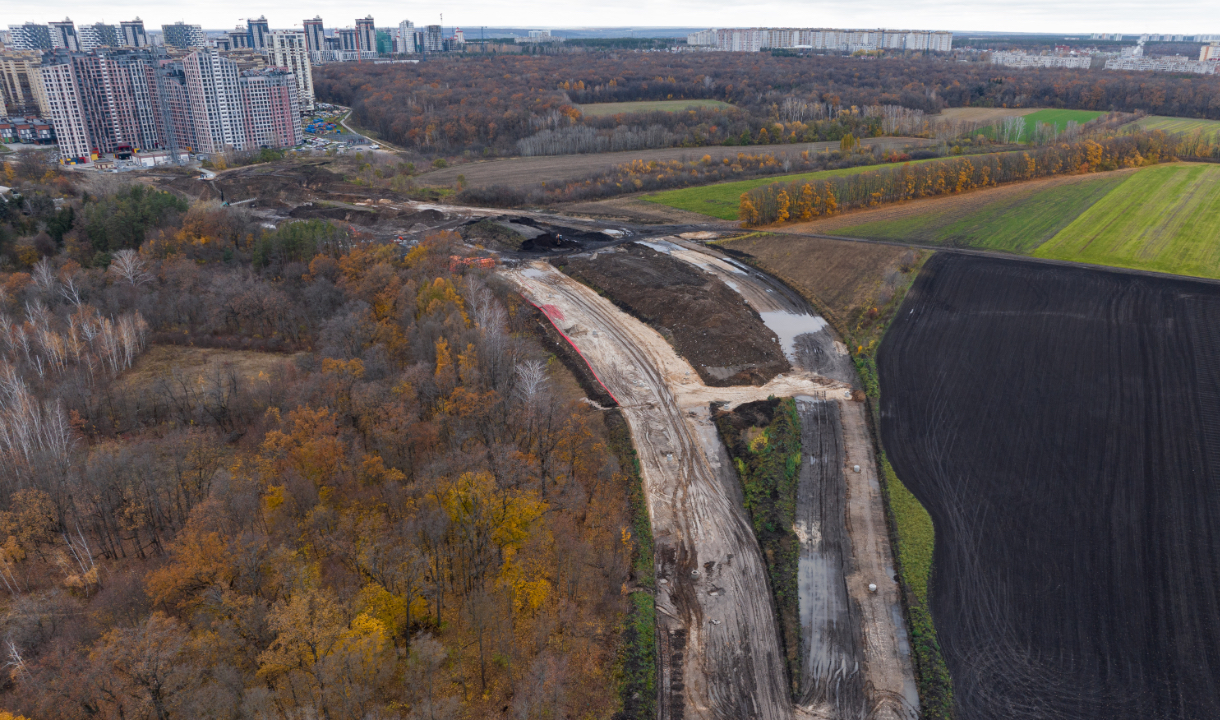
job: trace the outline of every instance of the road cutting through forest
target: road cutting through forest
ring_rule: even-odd
[[[847,522],[852,534],[851,574],[845,579],[852,602],[860,605],[867,626],[862,629],[867,717],[907,719],[917,704],[901,620],[885,528],[876,483],[863,412],[851,398],[851,384],[797,368],[761,386],[708,387],[657,331],[616,308],[606,299],[542,261],[502,271],[572,341],[620,405],[632,431],[641,466],[656,545],[658,627],[661,655],[659,674],[661,718],[739,718],[846,717],[825,704],[794,707],[788,690],[773,606],[760,550],[742,505],[740,485],[711,417],[711,402],[730,407],[771,396],[793,396],[837,403],[844,419],[845,461],[861,465],[863,473],[850,473]],[[878,593],[868,593],[868,582],[879,585]]]

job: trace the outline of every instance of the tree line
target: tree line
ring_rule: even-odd
[[[586,53],[557,56],[463,56],[410,65],[334,64],[315,68],[315,86],[320,99],[353,107],[354,121],[396,144],[430,155],[508,155],[518,153],[517,142],[540,132],[575,126],[593,127],[600,135],[621,125],[628,128],[658,125],[673,134],[675,143],[720,144],[748,129],[751,134],[772,121],[788,121],[793,106],[895,106],[932,115],[947,107],[1042,107],[1131,112],[1220,119],[1220,77],[1046,68],[1016,69],[928,56],[895,56],[869,60],[847,57],[777,57],[760,53]],[[629,117],[591,118],[581,115],[581,104],[670,99],[718,99],[735,105],[731,110],[649,114],[645,121]],[[708,132],[714,124],[721,135]]]
[[[739,217],[746,226],[811,220],[845,211],[920,198],[959,193],[974,189],[1059,175],[1106,171],[1127,167],[1138,167],[1176,159],[1181,139],[1161,133],[1137,131],[1132,133],[1043,146],[1028,150],[961,157],[916,164],[905,164],[887,169],[806,182],[777,183],[747,191],[740,198]]]

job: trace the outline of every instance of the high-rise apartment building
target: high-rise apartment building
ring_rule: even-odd
[[[74,65],[70,62],[59,62],[39,68],[47,100],[45,115],[54,125],[61,159],[72,159],[88,163],[92,153],[84,107]]]
[[[307,111],[314,109],[315,97],[312,76],[311,62],[306,33],[297,31],[275,31],[269,35],[269,56],[271,66],[285,68],[293,74],[298,90],[298,102],[300,110]]]
[[[361,51],[376,51],[377,47],[376,42],[376,31],[373,18],[369,15],[362,19],[356,19],[356,27],[358,47],[352,49],[357,49]]]
[[[325,42],[325,34],[323,22],[320,16],[315,16],[315,18],[304,20],[304,31],[306,38],[308,52],[319,52],[327,49]]]
[[[54,47],[48,26],[32,23],[26,23],[21,25],[9,25],[10,39],[11,48],[15,50],[48,50]]]
[[[125,47],[148,47],[150,44],[146,34],[143,21],[138,17],[131,21],[122,21],[120,24],[120,44]]]
[[[421,51],[416,42],[416,31],[413,22],[409,20],[405,20],[399,23],[397,34],[395,38],[395,45],[394,52],[401,54],[413,54]]]
[[[41,53],[29,51],[9,51],[0,54],[0,86],[4,95],[7,113],[13,115],[49,117],[41,72]]]
[[[227,32],[229,49],[234,50],[250,48],[250,34],[247,28],[243,28],[239,26]]]
[[[67,62],[73,64],[91,147],[97,153],[131,152],[165,147],[167,131],[162,117],[156,75],[157,63],[151,52],[140,50],[116,50],[87,53],[56,53],[54,62]]]
[[[288,147],[300,144],[304,141],[300,119],[299,94],[297,82],[292,73],[282,68],[273,67],[243,72],[239,78],[239,84],[245,128],[246,150]]]
[[[66,49],[70,51],[81,51],[79,39],[73,22],[66,17],[63,21],[53,22],[49,23],[48,27],[53,47],[58,48]]]
[[[424,52],[429,53],[444,52],[444,45],[443,32],[440,25],[429,25],[425,28],[424,35]]]
[[[357,51],[359,41],[357,29],[352,28],[341,28],[336,30],[336,36],[339,40],[339,49],[346,51]]]
[[[848,52],[892,49],[901,50],[947,52],[952,49],[952,32],[897,30],[861,30],[814,28],[738,28],[734,29],[712,29],[689,34],[687,40],[688,45],[706,47],[713,50],[756,52],[761,50],[786,48]]]
[[[303,141],[300,120],[300,94],[295,73],[282,67],[260,68],[241,72],[237,63],[206,48],[189,54],[180,61],[173,61],[160,49],[101,49],[87,54],[60,49],[46,53],[39,74],[47,96],[45,116],[52,121],[61,142],[61,155],[64,159],[88,162],[95,154],[167,150],[176,158],[183,151],[211,153],[296,145]],[[289,43],[305,55],[302,32]]]
[[[269,24],[264,15],[256,19],[251,19],[247,21],[248,46],[257,52],[266,52],[268,46]]]
[[[180,21],[167,25],[162,25],[163,36],[165,45],[183,49],[189,49],[202,48],[206,46],[206,38],[200,25],[186,24]]]
[[[1200,47],[1199,61],[1220,60],[1220,42],[1211,42],[1210,44]]]
[[[97,23],[90,25],[83,25],[79,30],[80,50],[87,52],[102,47],[120,47],[118,30],[115,26],[102,23]]]
[[[243,118],[238,66],[211,50],[201,50],[186,56],[183,60],[187,90],[197,137],[198,151],[208,153],[221,153],[236,149],[245,149],[247,142]]]

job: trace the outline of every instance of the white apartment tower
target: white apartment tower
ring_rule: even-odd
[[[272,66],[286,68],[294,75],[298,91],[298,104],[301,111],[310,111],[314,108],[315,98],[312,76],[310,55],[306,33],[298,31],[274,31],[268,37],[268,50]]]
[[[73,63],[67,62],[40,67],[40,71],[46,100],[45,113],[54,126],[61,158],[89,161],[91,152],[83,100],[78,91],[78,84]]]
[[[238,66],[232,61],[222,57],[212,50],[204,49],[187,55],[183,60],[187,92],[193,117],[199,151],[212,154],[226,152],[232,149],[243,149],[247,146],[242,98],[240,90]]]
[[[419,51],[416,45],[416,31],[413,22],[409,20],[405,20],[399,23],[397,36],[395,38],[395,45],[394,52],[401,54],[413,54]]]

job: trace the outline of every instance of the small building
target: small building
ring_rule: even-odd
[[[160,150],[137,153],[133,156],[133,160],[138,164],[144,167],[153,167],[172,163],[173,159],[172,154],[166,150]],[[184,152],[179,152],[179,163],[186,163],[189,159],[188,153]]]

